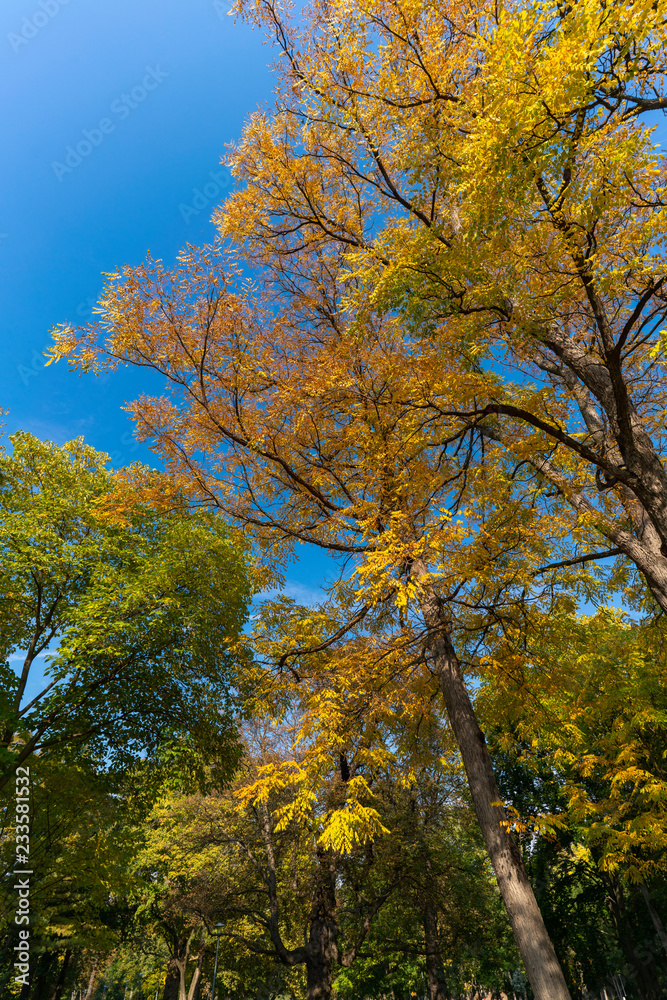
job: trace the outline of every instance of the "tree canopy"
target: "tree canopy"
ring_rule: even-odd
[[[251,589],[242,545],[218,517],[176,509],[159,513],[145,506],[126,511],[122,521],[112,519],[105,507],[113,488],[113,477],[105,467],[106,457],[77,439],[60,448],[23,433],[12,436],[13,451],[0,457],[0,634],[3,651],[2,728],[3,779],[37,753],[69,750],[75,755],[80,746],[112,767],[126,769],[147,755],[153,760],[171,752],[173,765],[194,749],[230,768],[236,759],[233,690],[239,655],[233,646],[245,621]],[[10,663],[20,663],[18,675]]]
[[[338,555],[342,574],[319,609],[277,608],[248,641],[258,656],[249,684],[272,682],[286,704],[299,704],[309,757],[266,772],[265,795],[278,794],[282,774],[299,774],[303,793],[289,815],[310,823],[314,776],[329,775],[334,748],[345,760],[352,745],[376,767],[387,745],[376,735],[396,722],[409,734],[439,689],[514,937],[536,1000],[567,1000],[583,968],[555,949],[530,876],[534,855],[521,839],[527,823],[499,789],[511,771],[527,788],[551,753],[554,795],[533,812],[541,845],[567,824],[578,844],[571,866],[585,883],[581,850],[590,850],[637,990],[647,999],[660,995],[654,955],[636,957],[628,892],[634,877],[658,870],[664,827],[664,764],[653,749],[663,734],[662,704],[650,680],[667,604],[667,475],[664,462],[664,164],[651,115],[667,107],[664,91],[665,3],[472,3],[449,0],[428,5],[390,0],[315,3],[296,24],[271,0],[239,1],[236,11],[269,31],[281,54],[281,76],[274,107],[252,116],[228,160],[240,184],[215,213],[223,246],[186,249],[172,268],[150,258],[110,276],[100,303],[99,322],[83,329],[58,328],[53,356],[94,371],[128,363],[151,368],[165,377],[165,395],[132,403],[138,429],[165,461],[164,477],[135,477],[114,510],[167,493],[216,510],[248,532],[273,579],[301,543]],[[322,850],[350,849],[386,835],[363,773],[351,777],[340,805],[326,813],[318,836]],[[644,620],[628,624],[603,608],[621,599]],[[502,715],[487,725],[497,741],[490,751],[479,720],[496,706]],[[585,599],[601,610],[586,620],[576,612]],[[617,671],[631,692],[619,706]],[[644,882],[652,925],[662,926]],[[558,884],[555,862],[544,884]]]

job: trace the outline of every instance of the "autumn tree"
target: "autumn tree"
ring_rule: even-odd
[[[391,789],[396,806],[389,836],[390,855],[400,859],[400,892],[393,895],[374,923],[362,959],[349,970],[344,970],[336,981],[336,992],[343,997],[379,997],[393,989],[395,995],[424,994],[432,1000],[443,1000],[463,994],[474,985],[481,992],[506,989],[520,962],[474,814],[467,800],[464,774],[451,758],[444,763],[423,753],[421,763],[415,762],[414,780],[406,787]],[[427,726],[431,737],[439,737],[436,719]]]
[[[541,842],[533,867],[543,867],[540,877],[560,881],[563,890],[554,892],[550,910],[567,912],[567,882],[579,882],[608,911],[607,932],[616,938],[631,980],[635,981],[642,996],[657,997],[667,941],[662,920],[651,894],[663,897],[665,873],[666,792],[664,762],[664,626],[661,615],[638,623],[617,610],[602,608],[593,616],[560,615],[548,621],[533,620],[528,643],[514,659],[514,671],[483,685],[482,714],[496,720],[493,729],[494,754],[507,770],[500,782],[504,794]],[[512,774],[523,775],[518,784],[530,790],[528,796],[511,792]],[[572,926],[572,920],[562,919],[560,924]],[[593,921],[592,911],[582,918]]]
[[[440,364],[455,378],[475,372],[477,385],[449,405],[473,449],[501,447],[530,483],[549,484],[555,500],[545,508],[570,522],[568,549],[551,562],[582,562],[621,552],[644,574],[659,605],[667,610],[667,477],[663,465],[664,376],[659,333],[664,316],[664,165],[642,116],[663,107],[665,12],[661,5],[616,8],[595,2],[561,5],[406,4],[316,4],[305,32],[287,24],[274,4],[238,5],[270,29],[286,56],[284,81],[273,116],[255,116],[231,162],[246,186],[219,210],[220,231],[262,270],[263,287],[274,300],[298,299],[314,320],[334,322],[342,304],[360,338],[372,313],[400,314],[409,337],[429,336],[440,345]],[[329,269],[342,257],[346,276],[339,298],[330,295]],[[426,622],[444,631],[434,601]]]
[[[284,818],[295,789],[284,777],[282,794],[266,789],[258,793],[255,781],[277,750],[274,736],[273,753],[266,747],[263,762],[250,759],[232,788],[220,793],[165,801],[155,813],[155,830],[150,839],[150,853],[141,863],[153,872],[169,867],[168,883],[152,888],[154,916],[169,941],[170,965],[180,986],[179,998],[193,997],[202,961],[206,930],[223,920],[225,944],[219,968],[221,980],[232,984],[242,966],[238,953],[257,956],[260,970],[277,963],[289,971],[304,966],[307,998],[329,997],[338,963],[349,967],[386,892],[369,883],[367,869],[373,867],[372,851],[353,858],[318,845],[312,826],[305,816]],[[344,912],[340,902],[341,882],[353,878],[360,896]],[[187,964],[193,938],[202,937],[197,965],[187,983]],[[246,962],[246,989],[255,975]],[[170,999],[169,974],[164,996]]]
[[[298,806],[289,815],[308,816],[323,773],[339,769],[346,779],[344,811],[335,803],[321,818],[320,841],[341,850],[380,833],[374,876],[378,880],[382,865],[390,867],[389,880],[396,877],[401,890],[390,895],[370,926],[368,941],[352,965],[341,970],[334,983],[337,994],[366,996],[385,993],[390,983],[400,990],[417,988],[416,975],[426,979],[432,1000],[440,1000],[475,979],[489,987],[503,986],[517,959],[507,941],[509,929],[500,909],[500,897],[492,883],[465,790],[465,775],[456,757],[452,735],[440,713],[437,684],[426,663],[421,646],[404,626],[400,638],[387,642],[386,611],[365,616],[363,628],[351,626],[336,638],[331,607],[301,609],[288,599],[265,602],[251,639],[255,653],[257,688],[274,706],[289,705],[294,716],[299,756],[289,771],[265,769],[264,787],[282,789],[286,779],[294,783]],[[323,635],[329,637],[318,654],[309,653]],[[275,663],[282,650],[283,669],[276,672]],[[343,880],[343,901],[350,888]],[[491,953],[497,967],[491,973]]]
[[[251,685],[256,704],[252,722],[245,730],[247,757],[231,787],[208,796],[167,796],[154,812],[147,850],[135,862],[140,884],[146,883],[147,904],[138,911],[170,931],[179,920],[184,944],[202,920],[209,926],[224,921],[218,971],[227,993],[248,991],[258,974],[267,975],[267,960],[284,967],[294,988],[299,988],[293,974],[304,965],[306,996],[328,996],[339,980],[368,994],[364,969],[402,949],[402,963],[412,948],[428,975],[434,997],[448,997],[450,989],[473,977],[502,986],[508,967],[492,976],[480,959],[489,944],[495,958],[517,962],[500,944],[508,933],[470,809],[462,797],[464,777],[450,750],[443,759],[444,746],[451,742],[433,703],[435,684],[425,677],[420,699],[397,670],[394,679],[385,670],[383,692],[371,680],[375,669],[366,638],[359,638],[353,651],[350,643],[304,659],[282,674],[256,663]],[[283,634],[306,628],[306,611],[281,598],[264,606],[253,642],[258,653],[283,646]],[[173,955],[174,979],[181,978],[181,997],[186,995],[187,946],[182,955]],[[311,613],[311,629],[322,628],[325,613]],[[344,679],[356,658],[354,688]],[[196,969],[189,981],[189,996],[197,983]],[[456,899],[467,908],[467,917],[457,912]],[[451,969],[453,953],[461,962]],[[446,946],[449,970],[443,970]]]
[[[534,598],[536,574],[622,552],[644,573],[656,600],[667,608],[660,394],[664,391],[660,356],[652,356],[663,307],[660,246],[662,167],[640,113],[661,108],[663,13],[661,5],[616,8],[587,1],[566,9],[547,5],[446,4],[405,7],[395,3],[316,5],[304,32],[288,25],[271,3],[246,8],[273,32],[285,55],[285,72],[274,115],[254,115],[232,162],[244,186],[219,211],[220,230],[254,266],[265,314],[244,309],[204,280],[202,265],[192,265],[188,288],[182,270],[170,290],[151,266],[127,274],[105,297],[111,355],[158,368],[185,391],[180,404],[139,406],[146,434],[158,438],[168,459],[191,477],[199,493],[273,539],[313,541],[365,564],[360,605],[404,598],[425,626],[494,867],[536,996],[567,996],[565,986],[504,820],[488,755],[468,699],[452,639],[452,599],[468,611],[477,601],[433,578],[432,550],[457,550],[459,585],[485,586],[485,614],[508,584]],[[364,376],[382,338],[404,378],[391,402],[402,402],[404,461],[379,455],[392,435],[370,416],[378,395],[348,417],[344,466],[338,429],[344,387]],[[483,522],[474,559],[452,527],[413,514],[440,501],[462,534]],[[329,417],[313,418],[312,403],[337,372],[338,383],[328,397]],[[346,337],[359,349],[355,364],[336,368],[335,352]],[[213,449],[217,439],[225,467],[195,461],[196,448]],[[314,374],[311,351],[322,361],[317,383],[304,392],[295,382]],[[350,489],[362,463],[377,470],[360,491]],[[490,588],[479,559],[502,570],[499,588]],[[424,474],[423,430],[432,430],[429,474]],[[524,552],[511,571],[501,562],[507,550]],[[81,358],[93,364],[94,348],[86,343]],[[236,315],[236,337],[221,332]],[[254,324],[272,329],[264,342]],[[63,350],[72,338],[61,330]]]
[[[488,752],[471,703],[451,637],[456,627],[462,637],[504,627],[527,600],[553,605],[553,587],[536,584],[535,570],[568,530],[557,518],[545,518],[541,503],[526,504],[522,484],[501,461],[460,464],[458,424],[447,416],[452,392],[451,378],[437,363],[439,345],[405,343],[392,322],[368,325],[364,340],[323,324],[314,328],[297,309],[280,317],[250,307],[229,289],[223,263],[210,253],[191,250],[172,273],[153,261],[111,280],[104,301],[107,345],[97,345],[95,329],[62,336],[61,345],[76,348],[83,366],[115,365],[121,360],[148,365],[168,376],[175,390],[170,398],[141,400],[133,407],[143,435],[154,439],[170,469],[188,484],[195,502],[211,505],[250,528],[270,567],[286,558],[297,541],[311,543],[352,560],[356,570],[335,589],[330,639],[296,624],[276,661],[282,663],[325,647],[361,623],[382,637],[376,644],[375,660],[390,669],[406,654],[437,676],[469,780],[474,804],[521,953],[536,991],[563,981],[514,841],[508,831]],[[475,379],[459,376],[456,393],[474,392]],[[353,658],[350,684],[363,658]]]
[[[369,314],[399,314],[406,337],[428,337],[440,346],[439,363],[454,378],[475,379],[475,388],[450,405],[472,443],[500,446],[538,482],[546,480],[568,510],[575,558],[621,551],[639,567],[662,609],[667,609],[666,475],[662,464],[665,380],[660,329],[664,319],[664,160],[653,140],[653,113],[664,108],[665,5],[634,2],[621,8],[590,0],[571,5],[473,2],[405,5],[399,2],[315,4],[305,24],[290,24],[271,0],[239,1],[238,10],[267,29],[283,53],[283,82],[272,114],[254,114],[229,162],[243,184],[216,213],[221,234],[258,268],[265,294],[276,301],[297,300],[314,322],[333,322],[342,311],[362,335]],[[343,281],[332,297],[329,275],[342,261]]]
[[[307,996],[329,996],[339,969],[351,969],[363,952],[365,940],[391,897],[409,876],[405,862],[412,845],[415,807],[428,773],[446,785],[447,773],[442,764],[443,737],[429,710],[436,688],[427,674],[419,684],[406,685],[401,668],[383,672],[384,690],[379,692],[372,678],[377,669],[368,635],[358,635],[307,659],[297,652],[289,669],[275,673],[272,652],[284,648],[286,635],[296,642],[309,640],[330,625],[331,611],[300,608],[283,598],[262,603],[249,639],[256,656],[246,684],[253,720],[244,729],[246,757],[231,787],[212,796],[167,797],[155,812],[147,851],[135,866],[148,895],[140,910],[169,930],[180,920],[183,943],[202,920],[209,927],[224,920],[220,972],[227,990],[247,989],[268,960],[286,969],[288,982],[303,965]],[[185,997],[187,952],[183,961],[174,953],[172,964]],[[454,765],[451,796],[462,776]],[[451,809],[452,838],[458,814]],[[248,961],[254,954],[260,964],[253,970]],[[431,747],[423,740],[431,732]]]

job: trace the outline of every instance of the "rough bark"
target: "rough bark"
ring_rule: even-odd
[[[652,953],[647,947],[637,943],[633,930],[627,916],[623,891],[620,883],[616,877],[607,875],[605,879],[607,890],[607,902],[610,915],[622,950],[630,967],[628,974],[634,981],[642,1000],[660,1000],[661,995],[657,982],[658,978]]]
[[[667,933],[660,917],[652,901],[648,888],[643,881],[640,884],[640,889],[647,908],[653,924],[660,941],[665,952],[667,955]]]
[[[71,958],[71,949],[66,949],[62,964],[61,964],[57,981],[53,996],[53,1000],[61,1000],[62,995],[65,983],[65,981]]]
[[[99,964],[99,958],[96,956],[94,960],[85,995],[83,1000],[91,1000],[96,976],[97,969]]]
[[[425,584],[422,590],[422,610],[429,635],[429,645],[434,671],[438,678],[446,709],[466,772],[475,810],[519,951],[536,1000],[571,1000],[570,993],[525,870],[519,850],[506,825],[507,818],[502,804],[485,738],[475,716],[460,666],[450,638],[447,617],[437,595]],[[412,573],[418,578],[427,575],[423,564],[415,563]]]
[[[424,905],[422,916],[425,941],[426,966],[428,982],[429,1000],[450,1000],[450,994],[445,981],[437,931],[437,923],[435,911],[431,900],[427,900]]]
[[[163,1000],[179,1000],[180,982],[180,972],[176,963],[170,961],[168,968],[164,986],[163,996]]]
[[[319,955],[313,955],[306,961],[307,981],[306,994],[307,1000],[329,1000],[332,988],[332,968],[330,964],[323,961]]]
[[[306,961],[307,977],[307,1000],[329,1000],[332,988],[334,964],[339,960],[337,941],[338,937],[337,906],[334,876],[327,853],[319,848],[316,856],[318,862],[314,897],[310,917],[310,927]]]

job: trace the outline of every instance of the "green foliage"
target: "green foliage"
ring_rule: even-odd
[[[104,770],[101,762],[84,751],[60,760],[53,756],[36,755],[31,763],[30,886],[30,934],[34,973],[39,960],[45,975],[54,976],[56,955],[68,949],[80,957],[84,951],[105,955],[119,944],[130,913],[127,902],[131,881],[129,863],[144,838],[140,825],[145,813],[145,789],[139,772],[121,778]],[[15,865],[15,847],[12,827],[14,818],[13,801],[8,797],[2,808],[2,826],[0,830],[0,939],[15,941],[17,929],[13,922],[17,899],[10,874]],[[4,959],[0,964],[0,982],[9,970]]]
[[[428,995],[426,952],[433,949],[440,967],[438,975],[450,993],[462,992],[473,982],[487,990],[505,988],[508,974],[521,965],[481,836],[459,775],[443,762],[433,762],[416,770],[410,787],[390,790],[393,808],[387,821],[392,830],[382,846],[381,860],[396,867],[398,887],[378,915],[362,955],[350,969],[343,970],[336,979],[336,994],[351,999],[392,995],[397,998]],[[425,910],[432,911],[434,939],[429,942],[426,937]]]
[[[115,771],[127,770],[144,757],[175,772],[191,770],[196,755],[222,762],[227,771],[237,757],[232,693],[240,655],[233,649],[247,615],[250,591],[243,548],[218,516],[175,509],[159,512],[138,503],[114,517],[114,480],[105,467],[106,458],[78,439],[58,448],[22,432],[12,437],[13,453],[0,456],[0,647],[3,655],[0,712],[2,762],[6,779],[12,768],[35,754],[68,753],[83,745]],[[48,658],[40,693],[26,694],[40,654]],[[9,658],[22,660],[22,674],[15,676]]]

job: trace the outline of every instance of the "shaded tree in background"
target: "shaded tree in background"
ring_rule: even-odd
[[[12,436],[13,453],[0,457],[0,644],[3,653],[0,740],[4,784],[16,766],[30,762],[33,753],[66,752],[85,745],[116,768],[127,768],[147,754],[163,751],[167,743],[218,754],[226,743],[233,764],[235,734],[229,693],[239,656],[230,649],[247,616],[250,587],[242,548],[219,517],[175,511],[158,512],[146,506],[126,509],[122,520],[114,520],[104,508],[114,480],[105,466],[106,457],[77,440],[59,448],[23,433]],[[9,657],[21,662],[18,677],[10,665]],[[46,667],[40,672],[39,657],[46,657]]]

